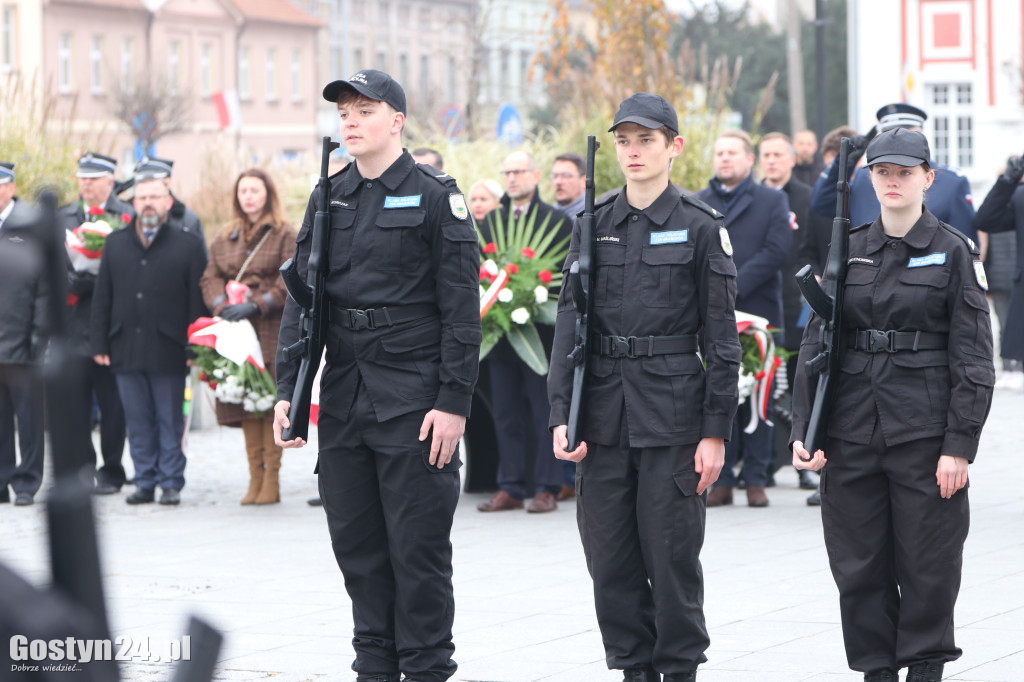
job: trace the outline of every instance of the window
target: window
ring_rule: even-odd
[[[266,97],[268,101],[277,101],[276,67],[276,48],[267,48],[266,71]]]
[[[58,86],[59,92],[64,93],[72,92],[72,69],[71,65],[72,53],[72,38],[71,34],[66,33],[60,35],[58,39]]]
[[[250,87],[250,51],[248,46],[240,46],[238,58],[238,92],[240,100],[247,100],[251,98]]]
[[[180,76],[180,41],[174,40],[169,43],[168,52],[168,88],[171,95],[175,95],[179,92]]]
[[[12,72],[16,67],[16,7],[11,5],[4,5],[2,9],[2,16],[0,16],[0,73],[6,74]]]
[[[387,59],[387,55],[385,51],[378,51],[377,56],[377,69],[385,72],[389,71]]]
[[[93,36],[91,40],[90,51],[90,70],[91,92],[94,94],[103,94],[103,36]]]
[[[212,47],[210,43],[202,43],[200,51],[200,94],[203,98],[211,96],[212,80]]]
[[[342,50],[340,46],[335,45],[331,47],[331,63],[330,61],[332,78],[339,79],[346,75],[343,71]]]
[[[353,52],[353,56],[354,62],[353,69],[357,71],[365,68],[364,61],[364,51],[360,48],[356,48]],[[346,74],[346,78],[349,74]]]
[[[124,92],[131,92],[134,86],[133,77],[133,48],[134,50],[133,38],[129,37],[122,38],[121,51],[121,87]]]
[[[968,83],[954,83],[952,84],[933,84],[926,86],[930,117],[926,123],[932,144],[934,160],[941,165],[950,165],[965,169],[973,168],[974,162],[973,98],[972,84]]]
[[[399,55],[398,76],[398,81],[400,84],[404,84],[408,83],[408,55],[403,53]]]
[[[420,89],[421,95],[425,100],[429,101],[430,93],[430,59],[428,55],[421,55],[420,60]]]
[[[291,98],[293,102],[297,102],[301,101],[302,88],[301,51],[297,49],[292,51],[291,66]]]

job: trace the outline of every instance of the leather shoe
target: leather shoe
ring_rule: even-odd
[[[751,485],[746,488],[747,501],[748,507],[757,507],[757,508],[769,506],[769,500],[766,495],[764,486],[757,486]]]
[[[120,487],[106,482],[98,482],[94,485],[93,492],[94,494],[103,495],[108,495],[117,493],[120,491]]]
[[[31,506],[34,502],[34,494],[27,492],[16,492],[14,502],[14,506]]]
[[[567,485],[563,485],[557,496],[557,501],[562,501],[574,498],[576,497],[576,493],[574,487]]]
[[[806,490],[817,490],[818,486],[818,479],[810,470],[803,469],[798,470],[799,482],[799,488]]]
[[[651,668],[636,668],[632,669],[624,670],[623,682],[662,682],[661,675]]]
[[[733,505],[733,493],[732,488],[715,485],[708,493],[705,506],[710,507]]]
[[[807,498],[806,502],[808,506],[821,506],[821,500],[820,489],[813,493]]]
[[[309,506],[323,506],[322,498],[318,494],[318,496],[310,498],[306,501]]]
[[[522,500],[513,497],[504,491],[499,491],[489,501],[480,503],[477,506],[478,510],[484,512],[492,512],[523,509],[524,505]]]
[[[680,673],[666,674],[664,677],[664,682],[695,682],[696,678],[696,671],[688,673]]]
[[[159,504],[164,505],[179,505],[181,500],[179,490],[175,489],[162,489]]]
[[[10,499],[9,492],[6,486],[0,491],[0,503],[9,503]]]
[[[138,488],[137,490],[126,498],[126,503],[130,505],[135,505],[154,502],[155,498],[154,490]]]
[[[899,682],[898,671],[890,669],[881,669],[873,671],[867,672],[864,675],[864,682]]]
[[[537,492],[526,510],[529,513],[544,513],[551,512],[557,509],[557,503],[554,495],[546,492]]]
[[[922,662],[909,666],[906,682],[940,682],[943,674],[944,664],[936,662]]]

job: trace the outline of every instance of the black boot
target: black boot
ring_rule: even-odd
[[[924,662],[914,664],[909,667],[906,682],[940,682],[943,674],[944,664],[936,662]]]
[[[695,682],[696,678],[696,671],[688,673],[680,673],[666,674],[664,678],[664,682]]]
[[[623,682],[662,682],[661,675],[649,667],[643,667],[624,670]]]
[[[864,682],[899,682],[898,671],[890,669],[878,669],[880,670],[871,671],[864,674]]]

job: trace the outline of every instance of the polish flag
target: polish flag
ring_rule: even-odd
[[[218,354],[239,365],[248,362],[261,370],[266,370],[258,337],[254,328],[248,320],[226,321],[219,318],[200,317],[188,327],[188,343],[207,346],[214,349]]]
[[[227,89],[213,94],[212,99],[217,111],[219,123],[221,129],[232,128],[240,128],[242,125],[242,120],[238,94],[236,89]]]
[[[323,373],[326,361],[326,355],[323,354],[319,368],[314,380],[311,395],[310,422],[312,425],[317,426],[318,422],[320,398],[320,387]]]

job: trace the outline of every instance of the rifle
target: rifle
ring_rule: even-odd
[[[297,438],[307,439],[313,382],[318,371],[325,344],[328,318],[328,299],[325,289],[328,270],[328,254],[330,234],[330,206],[331,184],[328,174],[329,158],[332,151],[341,145],[324,136],[323,142],[320,178],[317,183],[318,202],[312,228],[311,244],[305,282],[300,276],[294,259],[288,259],[280,269],[282,278],[290,295],[300,308],[300,341],[282,350],[284,361],[291,362],[302,357],[290,405],[289,426],[282,431],[282,439],[288,441]]]
[[[591,293],[593,281],[594,241],[593,231],[595,192],[594,176],[596,150],[601,146],[591,134],[587,144],[587,169],[584,212],[580,217],[580,235],[578,260],[572,263],[569,274],[572,287],[573,302],[577,313],[575,329],[575,345],[567,359],[568,365],[574,370],[573,384],[567,428],[568,451],[576,450],[580,441],[580,425],[583,409],[586,374],[590,353],[589,327],[593,303]]]
[[[837,187],[837,211],[833,222],[831,242],[825,270],[822,277],[823,287],[819,285],[809,263],[796,273],[799,288],[811,308],[822,320],[819,354],[805,363],[812,376],[819,376],[804,445],[810,454],[824,448],[828,420],[834,401],[842,351],[844,286],[848,267],[850,219],[849,214],[849,182],[846,170],[851,146],[851,138],[842,138],[838,163],[840,171]]]

